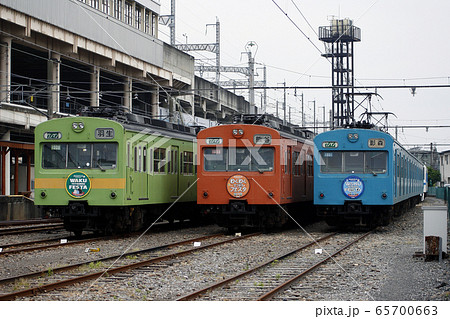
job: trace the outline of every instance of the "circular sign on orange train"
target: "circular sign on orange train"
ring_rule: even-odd
[[[243,197],[248,193],[250,185],[250,184],[248,180],[245,176],[241,175],[234,175],[228,179],[227,186],[227,190],[232,197],[239,198]]]

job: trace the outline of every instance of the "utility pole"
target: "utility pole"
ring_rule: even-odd
[[[301,95],[302,107],[302,127],[306,126],[305,125],[304,118],[304,98],[303,91]]]
[[[279,118],[278,107],[278,99],[276,102],[276,118]]]
[[[169,15],[163,15],[159,16],[159,24],[169,26],[170,32],[170,44],[175,47],[175,36],[176,38],[175,31],[175,0],[171,0],[171,14]]]
[[[284,115],[283,124],[286,125],[286,106],[287,108],[286,101],[286,81],[283,82],[284,90],[284,100],[283,105]]]
[[[316,108],[315,104],[316,106],[316,102],[314,99],[313,101],[309,101],[309,102],[313,102],[313,132],[315,135],[316,131]]]
[[[283,121],[283,125],[286,125],[287,120],[286,117],[286,81],[282,82],[284,83],[277,83],[279,84],[283,84],[284,92],[284,97],[283,108],[284,114]]]
[[[319,109],[322,108],[323,108],[323,123],[322,128],[323,126],[323,132],[325,132],[325,126],[326,122],[325,115],[325,106],[320,106]]]
[[[316,105],[315,101],[316,103],[315,99],[313,102],[314,106],[314,121],[313,119],[314,125],[313,123],[314,130],[314,134],[316,134]]]
[[[433,167],[433,144],[431,141],[430,146],[431,155],[430,158],[430,167]]]
[[[254,45],[257,48],[256,42],[251,41],[246,44],[246,50],[248,55],[249,67],[249,94],[250,112],[256,114],[257,114],[257,109],[255,103],[255,87],[254,80],[255,76],[254,59],[254,55],[252,56],[251,48],[252,49]],[[255,54],[256,56],[256,51]]]

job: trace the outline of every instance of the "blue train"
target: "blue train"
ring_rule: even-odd
[[[318,215],[323,217],[329,225],[341,226],[358,225],[370,227],[381,224],[388,225],[394,215],[398,215],[419,202],[424,196],[426,181],[426,167],[403,147],[388,133],[372,129],[354,128],[343,128],[321,133],[315,137],[314,192],[314,202]]]

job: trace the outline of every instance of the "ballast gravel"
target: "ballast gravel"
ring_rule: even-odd
[[[335,258],[336,262],[313,273],[316,284],[310,287],[302,287],[302,280],[290,288],[294,294],[285,299],[281,295],[279,300],[314,300],[320,301],[331,300],[345,301],[360,300],[402,300],[409,301],[450,300],[450,279],[449,260],[425,262],[423,259],[414,257],[414,253],[423,250],[423,220],[422,205],[444,206],[443,201],[430,197],[422,203],[398,218],[388,226],[379,228],[371,235],[358,243],[356,249],[352,249]],[[157,300],[175,300],[189,293],[246,270],[292,249],[310,240],[303,230],[296,228],[276,233],[271,233],[205,250],[153,266],[103,278],[95,282],[84,283],[31,297],[21,298],[20,300],[130,300],[136,301]],[[7,256],[0,256],[0,278],[87,260],[95,254],[84,253],[85,247],[72,246],[39,252]],[[225,230],[215,226],[182,229],[166,232],[146,234],[133,245],[132,249],[139,249],[220,232]],[[94,245],[101,249],[94,257],[104,257],[122,252],[135,241],[136,237],[112,241],[100,241]],[[317,238],[334,230],[321,221],[304,227]]]

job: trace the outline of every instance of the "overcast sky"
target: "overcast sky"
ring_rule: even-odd
[[[253,40],[257,45],[255,62],[267,67],[267,81],[269,86],[276,86],[285,81],[287,86],[331,86],[331,63],[321,56],[325,45],[317,38],[318,26],[328,26],[330,17],[353,19],[354,25],[361,29],[362,41],[355,43],[354,56],[355,86],[376,85],[421,85],[450,84],[450,42],[446,33],[450,28],[450,1],[438,0],[421,1],[417,0],[342,0],[226,0],[178,0],[176,4],[176,43],[215,43],[215,28],[205,26],[216,23],[216,18],[220,20],[221,42],[221,66],[248,66],[246,57],[243,53],[248,42]],[[417,89],[414,97],[409,89],[378,89],[379,97],[372,97],[372,111],[393,112],[397,117],[390,117],[389,125],[450,125],[450,113],[448,105],[450,98],[450,88],[430,89]],[[307,121],[313,122],[313,103],[308,101],[316,101],[317,122],[323,120],[323,106],[329,112],[331,105],[331,90],[307,90],[297,91],[297,98],[292,90],[287,94],[293,122],[301,123],[300,111],[301,101],[299,95],[303,93]],[[399,142],[411,144],[449,143],[449,145],[437,147],[439,151],[450,149],[450,130],[430,128],[427,133],[425,129],[398,129]],[[283,101],[282,90],[272,90],[268,92],[269,113],[275,113],[275,100]],[[214,65],[215,54],[205,52],[192,55],[205,60],[204,64]],[[161,14],[170,14],[170,0],[161,0]],[[169,31],[167,27],[160,26],[160,39],[169,42]],[[222,73],[221,81],[240,77],[236,74]],[[258,105],[261,98],[258,90],[256,97]],[[209,74],[208,79],[214,81],[214,74]],[[286,12],[287,16],[278,8],[276,3]],[[263,71],[257,70],[261,77]],[[395,135],[392,128],[389,133]]]

